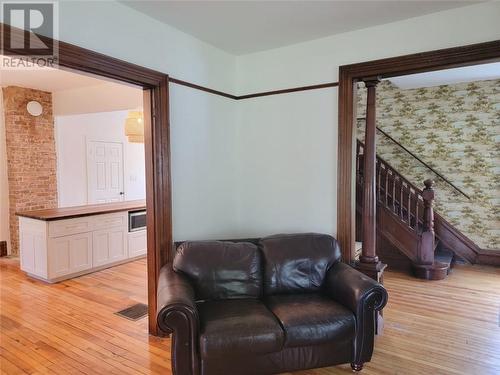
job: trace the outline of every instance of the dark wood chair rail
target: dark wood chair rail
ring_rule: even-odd
[[[186,81],[171,77],[169,78],[169,82],[188,87],[224,97],[235,100],[240,100],[266,96],[276,95],[289,93],[303,91],[313,90],[336,87],[338,86],[338,82],[332,82],[313,85],[303,86],[283,89],[261,92],[249,94],[241,95],[235,95],[221,91],[212,89],[204,86],[199,85]]]

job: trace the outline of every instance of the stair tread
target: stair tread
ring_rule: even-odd
[[[450,250],[443,248],[439,247],[435,252],[434,258],[435,262],[439,262],[447,265],[448,269],[448,274],[450,274],[451,270],[454,260],[454,253]]]
[[[445,249],[440,249],[435,252],[434,256],[435,262],[445,263],[446,264],[451,265],[453,258],[454,255],[452,251]]]

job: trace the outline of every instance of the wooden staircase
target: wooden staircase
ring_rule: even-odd
[[[433,204],[434,198],[433,181],[427,179],[424,183],[426,187],[422,190],[412,184],[381,158],[377,156],[376,163],[376,174],[377,228],[377,253],[382,260],[390,266],[393,260],[389,254],[394,258],[394,251],[398,252],[406,258],[406,267],[412,270],[416,277],[431,280],[440,280],[446,278],[450,271],[454,261],[454,253],[438,240],[434,231],[434,219]],[[357,210],[356,231],[357,241],[362,241],[362,225],[361,216],[363,204],[363,155],[364,147],[362,142],[358,141],[356,156],[356,194]],[[399,264],[404,264],[405,262],[400,255]]]

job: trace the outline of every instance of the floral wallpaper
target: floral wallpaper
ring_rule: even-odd
[[[377,154],[384,159],[416,186],[423,187],[423,181],[427,178],[432,178],[435,182],[436,199],[435,209],[465,235],[483,249],[500,249],[500,101],[500,79],[455,84],[406,90],[401,90],[387,80],[381,82],[377,87],[377,126],[399,142],[467,194],[471,199],[466,198],[381,133],[377,131]],[[366,110],[366,91],[361,83],[358,94],[358,138],[363,140],[365,122],[363,118]]]

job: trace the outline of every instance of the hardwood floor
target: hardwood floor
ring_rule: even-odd
[[[148,336],[147,318],[134,322],[113,314],[135,303],[147,301],[146,260],[144,259],[52,285],[30,279],[18,270],[18,263],[4,258],[0,260],[1,280],[1,369],[7,374],[154,374],[170,373],[169,341]]]
[[[29,279],[19,270],[17,260],[0,258],[1,374],[171,374],[169,339],[150,338],[147,333],[147,317],[133,323],[113,313],[138,302],[146,302],[146,261],[141,260],[52,285]],[[384,311],[385,323],[384,335],[378,337],[372,362],[367,364],[360,375],[401,374],[418,374],[431,375],[442,374],[479,375],[500,374],[500,268],[473,266],[457,266],[446,280],[434,282],[421,281],[399,273],[385,272],[385,284],[389,292],[389,304]],[[327,375],[352,373],[347,365],[336,367],[296,372],[302,375]]]

